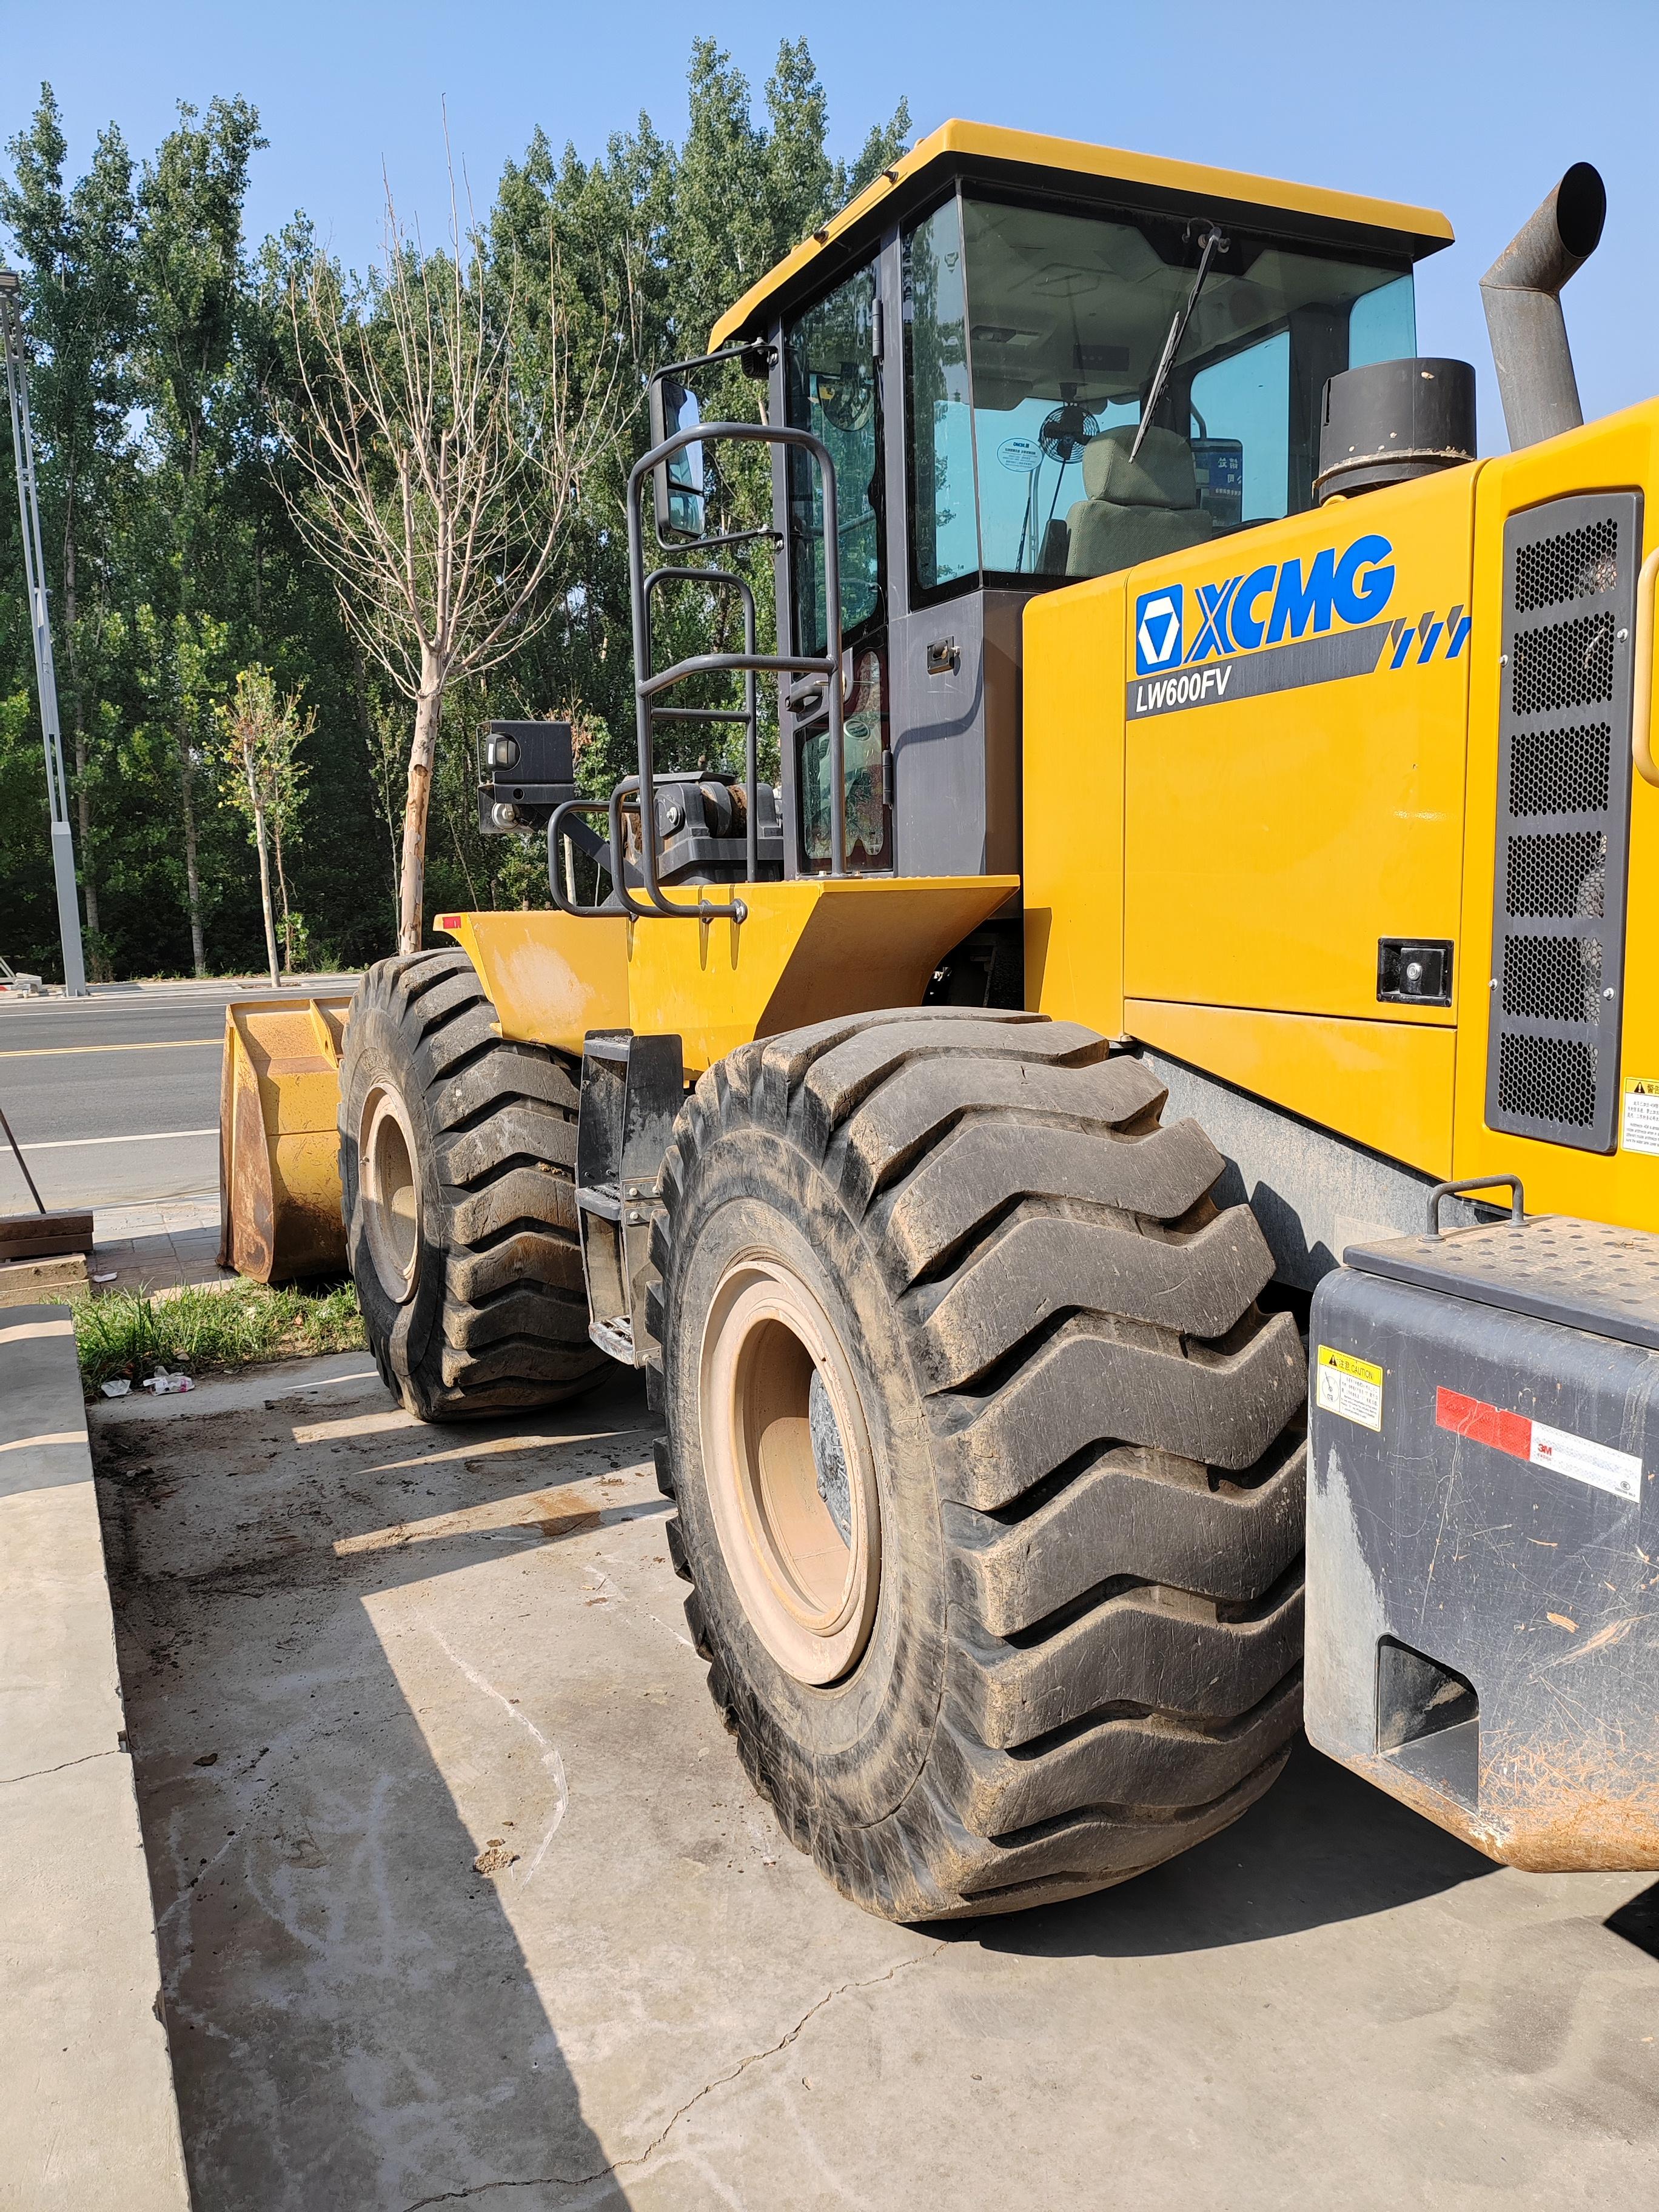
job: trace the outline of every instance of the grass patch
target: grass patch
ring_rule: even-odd
[[[264,1362],[364,1348],[365,1340],[355,1287],[350,1282],[319,1290],[268,1286],[244,1281],[227,1289],[186,1288],[158,1301],[129,1291],[72,1299],[82,1382],[89,1393],[105,1382],[125,1377],[136,1385],[161,1367],[197,1378]]]

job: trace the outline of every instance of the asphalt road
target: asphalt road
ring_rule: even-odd
[[[0,1000],[0,1103],[48,1207],[113,1207],[214,1194],[217,1182],[216,1131],[225,1006],[236,998],[270,994],[255,985],[227,982],[97,990],[88,1000]],[[0,1139],[0,1213],[29,1211],[32,1202],[14,1158]],[[349,987],[354,978],[313,978],[293,994]]]

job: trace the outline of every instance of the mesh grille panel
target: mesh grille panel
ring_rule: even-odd
[[[1512,604],[1515,612],[1523,613],[1564,604],[1613,588],[1618,580],[1618,522],[1610,517],[1520,548],[1516,557]]]
[[[1504,948],[1502,1007],[1504,1014],[1564,1025],[1600,1023],[1602,949],[1598,938],[1510,936]]]
[[[1601,913],[1604,894],[1605,835],[1592,832],[1517,837],[1510,840],[1507,856],[1508,882],[1505,908],[1510,917],[1564,918]]]
[[[1511,711],[1520,716],[1606,702],[1613,697],[1614,617],[1611,611],[1518,634],[1512,652]]]
[[[1632,665],[1635,579],[1641,562],[1643,502],[1637,494],[1611,493],[1553,501],[1507,520],[1501,649],[1510,674],[1500,712],[1490,1033],[1486,1118],[1488,1127],[1604,1152],[1614,1148],[1622,1006],[1631,768]]]
[[[1595,1046],[1574,1040],[1516,1033],[1501,1037],[1498,1097],[1500,1109],[1510,1115],[1560,1124],[1571,1128],[1586,1128],[1595,1121],[1597,1100],[1597,1050]]]
[[[1511,744],[1509,780],[1510,813],[1518,817],[1558,813],[1602,813],[1607,805],[1611,731],[1606,721],[1576,728],[1517,731]]]

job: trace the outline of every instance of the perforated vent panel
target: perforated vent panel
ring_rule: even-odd
[[[1525,717],[1611,701],[1613,686],[1615,620],[1611,609],[1580,619],[1548,625],[1516,635],[1510,658],[1510,712]]]
[[[1516,730],[1510,756],[1509,801],[1510,813],[1517,817],[1566,812],[1601,814],[1607,808],[1609,783],[1611,729],[1604,720],[1578,727]]]
[[[1616,580],[1618,524],[1613,518],[1608,518],[1517,549],[1512,603],[1515,612],[1525,613],[1609,591]]]
[[[1613,1148],[1617,1103],[1631,761],[1631,647],[1636,578],[1641,558],[1642,500],[1638,494],[1610,494],[1557,501],[1510,519],[1506,530],[1492,984],[1486,1115],[1489,1127],[1601,1152]]]

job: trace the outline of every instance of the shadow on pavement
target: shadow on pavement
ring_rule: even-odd
[[[1607,1928],[1651,1957],[1659,1960],[1659,1882],[1635,1896],[1609,1916],[1604,1923]]]
[[[444,1582],[480,1558],[437,1544],[338,1551],[401,1516],[398,1480],[325,1456],[295,1480],[289,1416],[267,1412],[96,1431],[100,1499],[143,1826],[158,1921],[166,2010],[193,2198],[198,2212],[400,2212],[478,2192],[536,2211],[625,2212],[628,2202],[592,2130],[508,1916],[538,1836],[558,1824],[565,1784],[556,1753],[543,1774],[535,1727],[506,1758],[482,1745],[510,1700],[467,1664]],[[480,1837],[465,1822],[446,1771],[477,1809],[496,1794],[506,1819]],[[456,1668],[480,1692],[473,1741],[456,1737]],[[477,1501],[478,1460],[446,1461],[459,1504]],[[498,1431],[422,1431],[422,1451],[482,1441]],[[571,1428],[592,1435],[606,1419],[592,1400]],[[444,1473],[418,1474],[442,1511]],[[619,1435],[638,1419],[629,1405],[615,1414]],[[501,1477],[522,1483],[522,1466],[500,1462]]]
[[[1286,1770],[1266,1796],[1233,1826],[1159,1869],[1094,1896],[1017,1916],[956,1924],[939,1932],[972,1939],[988,1950],[1028,1955],[1129,1957],[1202,1950],[1260,1941],[1394,1909],[1498,1870],[1492,1862],[1298,1741]]]

